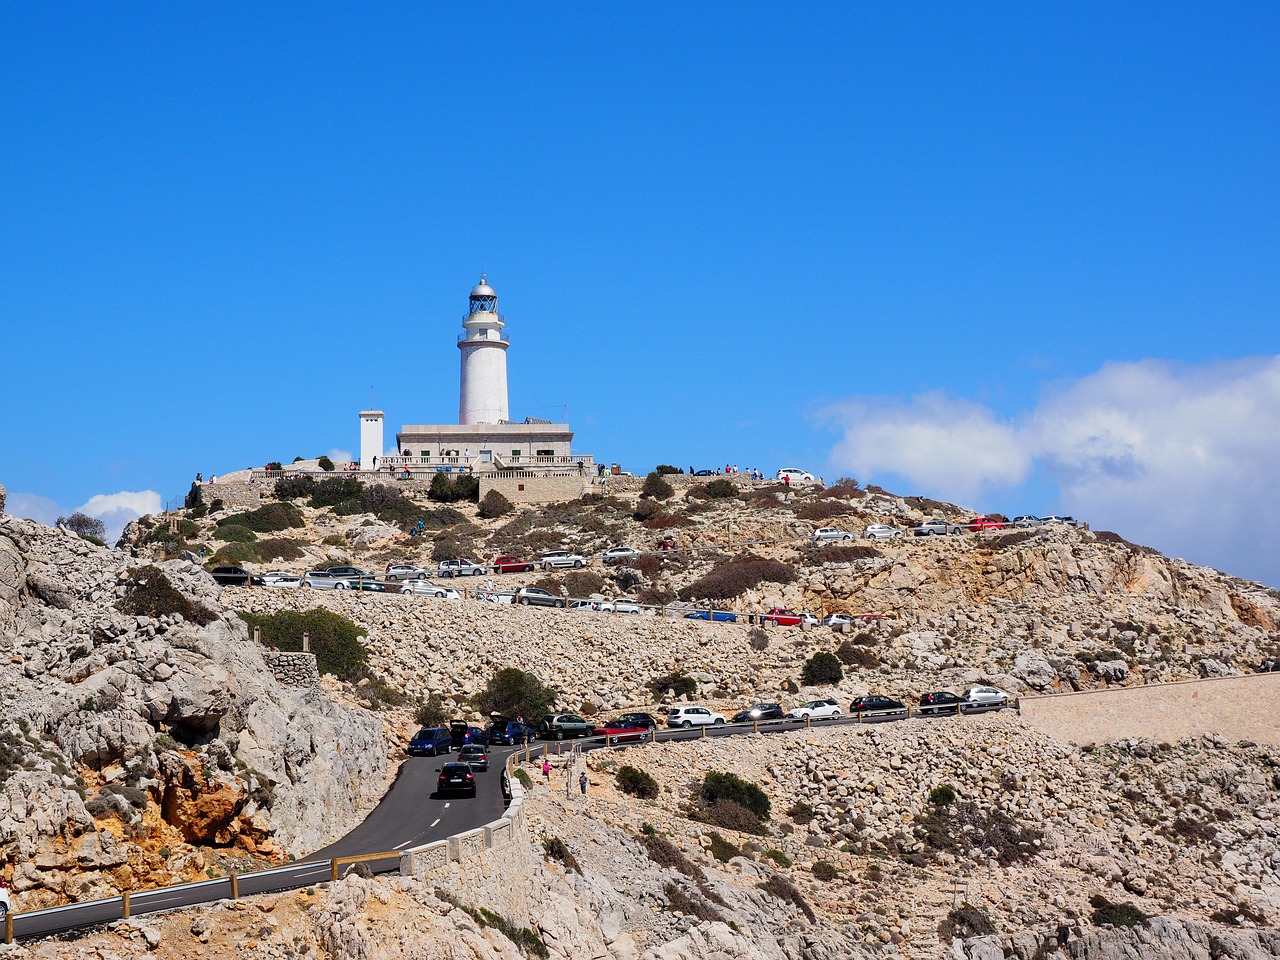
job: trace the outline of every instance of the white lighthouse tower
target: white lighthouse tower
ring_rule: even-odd
[[[461,354],[459,424],[497,423],[508,419],[508,401],[506,367],[506,352],[510,344],[503,330],[505,322],[496,310],[497,295],[482,273],[481,282],[472,289],[469,298],[469,314],[463,322],[464,332],[457,339]]]

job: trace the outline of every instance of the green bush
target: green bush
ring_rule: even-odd
[[[762,820],[768,820],[770,816],[771,803],[766,793],[758,786],[731,773],[725,772],[709,771],[704,777],[699,793],[699,797],[703,803],[710,805],[721,799],[726,799],[742,805]]]
[[[1090,904],[1092,908],[1092,920],[1095,925],[1109,924],[1120,927],[1127,927],[1138,926],[1148,919],[1149,915],[1132,903],[1113,903],[1101,894],[1096,894],[1090,898]]]
[[[615,775],[617,787],[622,792],[644,799],[653,799],[657,797],[660,791],[658,783],[649,773],[633,766],[623,765],[618,770]]]
[[[514,508],[511,502],[500,492],[496,490],[490,490],[480,502],[477,513],[481,519],[494,519],[507,514]]]
[[[429,499],[439,502],[459,502],[464,501],[479,502],[479,479],[471,474],[452,474],[438,471],[433,477],[428,492]]]
[[[310,634],[310,649],[316,656],[318,670],[351,682],[366,676],[367,652],[361,640],[361,630],[353,621],[327,610],[316,608],[303,612],[284,610],[268,615],[239,612],[239,616],[250,627],[261,626],[263,643],[287,651],[301,651],[303,633]]]
[[[944,807],[954,802],[956,798],[956,794],[953,788],[949,785],[944,784],[934,788],[929,792],[929,801],[936,806]]]
[[[706,495],[712,499],[726,499],[738,497],[739,489],[733,482],[722,477],[708,482],[703,488]]]
[[[711,831],[708,836],[709,842],[709,851],[715,859],[721,862],[726,862],[736,856],[741,855],[741,850],[734,844],[715,831]]]
[[[202,625],[208,624],[218,619],[218,614],[208,608],[194,602],[175,588],[161,569],[151,565],[132,570],[125,584],[125,595],[116,603],[117,609],[128,615],[158,617],[162,615],[180,614],[186,620]]]
[[[279,500],[287,500],[308,499],[312,497],[316,490],[316,480],[308,475],[298,475],[282,478],[276,481],[274,489],[274,496]]]
[[[801,683],[807,686],[826,685],[839,683],[843,678],[843,671],[840,660],[833,653],[821,651],[812,655],[806,662],[802,672]]]
[[[207,562],[209,566],[224,565],[233,565],[238,566],[248,563],[258,562],[257,544],[234,543],[219,548]]]
[[[325,455],[318,458],[317,464],[322,471],[331,472],[335,469],[335,463],[326,455]]]
[[[644,523],[662,513],[662,508],[655,500],[649,499],[643,499],[639,503],[633,513],[633,518],[638,521]]]
[[[335,476],[316,481],[311,491],[310,503],[313,508],[332,507],[344,502],[361,499],[364,486],[354,477]]]
[[[257,540],[257,535],[247,527],[237,524],[226,524],[217,526],[214,532],[214,538],[229,543],[249,543]]]
[[[663,476],[670,475],[682,474],[683,470],[672,465],[666,464],[660,464],[654,469],[656,473]]]
[[[265,465],[265,469],[269,471],[280,471],[284,468],[280,461],[271,461]]]
[[[825,861],[817,861],[811,866],[810,870],[814,877],[820,880],[827,882],[834,880],[839,876],[839,869],[829,862]]]
[[[674,697],[691,696],[696,692],[697,686],[695,681],[681,671],[674,672],[654,679],[647,685],[657,698],[667,697],[667,690]]]
[[[995,928],[984,908],[975,906],[966,902],[951,910],[940,924],[938,930],[940,939],[947,942],[955,938],[965,939],[970,937],[985,936],[995,932]]]
[[[666,500],[674,496],[674,490],[670,483],[663,478],[657,471],[648,474],[641,491],[641,498],[652,498],[658,500]]]
[[[569,871],[581,873],[581,869],[576,859],[565,843],[559,837],[551,836],[543,839],[543,847],[547,858],[558,861]]]
[[[252,511],[229,515],[217,521],[217,527],[239,526],[258,533],[276,532],[305,526],[305,521],[300,511],[292,504],[285,501],[262,506]]]
[[[550,712],[556,701],[557,695],[556,690],[542,683],[538,677],[532,673],[513,667],[499,669],[493,676],[486,687],[475,699],[475,706],[479,712],[486,714],[495,712],[508,717],[522,716],[530,723]]]
[[[426,727],[439,726],[445,721],[447,715],[439,694],[432,692],[427,700],[421,702],[415,711],[415,722],[421,726]]]
[[[785,852],[774,849],[770,849],[763,852],[763,856],[767,859],[771,860],[779,866],[785,868],[789,868],[793,865],[790,858]]]

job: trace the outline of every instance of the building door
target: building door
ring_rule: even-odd
[[[492,463],[492,450],[480,450],[480,457],[482,463]]]

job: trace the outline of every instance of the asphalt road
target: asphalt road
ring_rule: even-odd
[[[274,892],[319,884],[331,880],[331,859],[400,850],[440,840],[499,819],[506,808],[501,782],[505,761],[511,753],[525,748],[497,747],[491,751],[489,771],[477,772],[477,797],[438,796],[435,791],[438,768],[453,756],[408,758],[389,790],[367,818],[342,838],[298,862],[238,879],[238,895]],[[119,897],[82,904],[75,904],[13,916],[14,939],[42,937],[103,924],[122,918],[123,900]],[[132,894],[129,903],[133,917],[232,897],[231,880],[226,877]],[[658,730],[655,738],[661,742],[805,729],[805,721],[792,720],[771,722]],[[903,719],[899,713],[814,721],[814,728]],[[603,737],[564,742],[559,748],[562,752],[579,743],[584,751],[606,747]],[[368,863],[374,873],[398,870],[397,855]],[[530,756],[555,755],[557,743],[530,744]],[[932,718],[915,718],[917,722],[937,722]],[[341,865],[340,874],[350,865]]]

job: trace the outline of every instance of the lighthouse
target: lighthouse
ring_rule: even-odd
[[[504,320],[497,310],[497,295],[482,273],[481,282],[472,289],[469,298],[469,312],[463,322],[464,332],[458,336],[457,345],[461,352],[459,424],[495,424],[508,419],[506,357],[509,341],[504,333]]]

